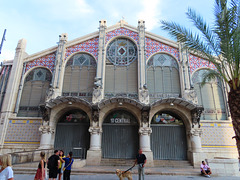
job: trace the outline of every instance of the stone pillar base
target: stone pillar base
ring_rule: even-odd
[[[143,151],[143,155],[144,153],[147,159],[146,167],[154,167],[153,156],[153,155],[152,151]]]
[[[100,165],[102,153],[101,150],[89,150],[87,151],[87,155],[86,164],[89,165]]]
[[[195,168],[199,168],[201,164],[201,162],[205,159],[203,153],[201,152],[191,152],[192,156],[190,158],[192,159],[189,159],[191,163],[194,167]]]

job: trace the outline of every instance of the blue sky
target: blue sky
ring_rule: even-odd
[[[211,23],[213,20],[213,14],[214,0],[130,0],[123,0],[119,1],[113,0],[22,0],[18,1],[14,0],[1,1],[0,8],[0,39],[5,29],[7,29],[6,38],[3,45],[2,54],[0,54],[0,61],[13,59],[16,46],[19,40],[23,38],[27,40],[27,46],[26,51],[28,54],[32,54],[54,46],[58,40],[58,36],[62,33],[68,33],[68,40],[72,40],[93,32],[98,31],[99,20],[103,19],[107,20],[107,27],[115,24],[123,17],[126,22],[131,25],[136,26],[139,19],[142,19],[146,21],[146,30],[164,37],[169,38],[168,34],[160,29],[160,20],[165,20],[174,21],[187,27],[192,28],[192,26],[185,13],[189,7],[193,8],[203,16],[205,20]]]

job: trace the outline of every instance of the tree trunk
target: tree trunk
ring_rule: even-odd
[[[237,90],[235,90],[231,88],[229,93],[228,94],[228,102],[231,115],[233,127],[235,132],[235,137],[238,150],[239,158],[240,156],[240,88],[239,86]]]

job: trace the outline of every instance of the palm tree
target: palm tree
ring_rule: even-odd
[[[193,22],[199,33],[194,33],[186,28],[185,28],[174,22],[161,21],[161,27],[174,37],[180,42],[184,44],[184,47],[189,49],[189,50],[199,54],[211,63],[215,64],[216,70],[209,70],[205,75],[203,80],[202,85],[208,81],[214,78],[220,78],[224,81],[229,85],[228,99],[228,103],[231,115],[233,127],[235,132],[235,136],[239,155],[240,157],[240,9],[240,5],[238,0],[219,0],[215,0],[215,7],[214,16],[215,18],[213,26],[209,26],[203,19],[200,15],[190,8],[188,9],[187,14],[188,18]]]

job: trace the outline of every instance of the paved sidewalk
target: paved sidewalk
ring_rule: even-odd
[[[158,167],[146,167],[145,170],[145,174],[148,175],[183,175],[187,176],[191,175],[193,176],[197,176],[200,174],[200,170],[198,169],[190,168],[186,169],[182,168]],[[72,174],[77,174],[75,175],[82,174],[115,174],[115,170],[118,169],[122,170],[126,170],[130,167],[122,166],[86,166],[76,169],[72,169]],[[36,172],[37,166],[26,167],[18,165],[17,166],[13,166],[13,170],[18,174],[33,174]],[[134,174],[137,174],[137,169],[135,166],[132,170],[133,175]]]
[[[145,180],[205,180],[210,178],[206,178],[202,176],[174,176],[156,175],[146,175],[145,178]],[[86,174],[84,175],[71,175],[71,180],[119,180],[119,178],[114,174],[102,174],[98,175],[94,174]],[[32,180],[34,179],[34,175],[32,174],[15,174],[14,180]],[[212,177],[209,179],[219,180],[239,180],[239,177]],[[133,180],[138,180],[138,176],[134,174],[133,176]]]

